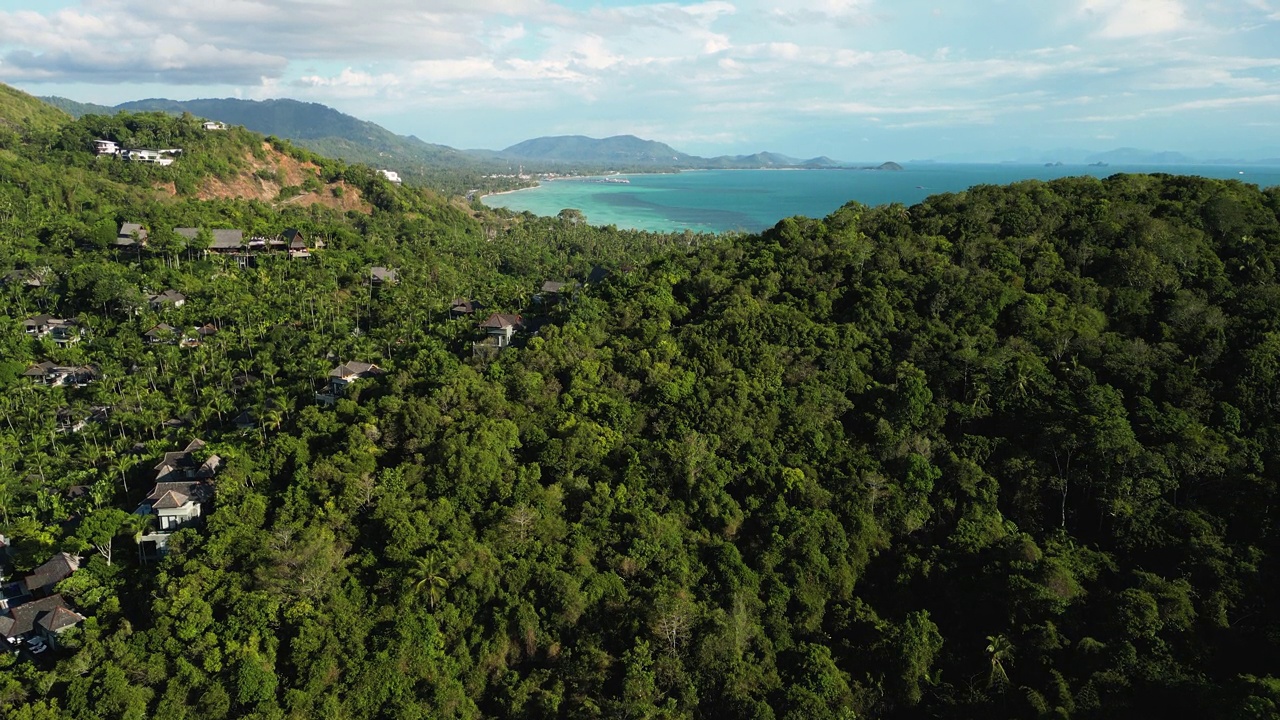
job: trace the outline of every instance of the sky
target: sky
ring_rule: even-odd
[[[700,2],[609,0],[0,0],[0,80],[35,94],[107,104],[152,97],[290,98],[321,103],[427,141],[463,148],[500,148],[541,135],[638,135],[699,155],[772,151],[802,157],[825,155],[844,160],[1007,159],[1077,148],[1096,152],[1121,147],[1180,151],[1200,158],[1280,156],[1280,0],[704,0]]]

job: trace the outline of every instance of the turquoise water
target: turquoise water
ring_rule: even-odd
[[[611,184],[573,180],[546,181],[538,188],[485,197],[486,205],[551,216],[568,207],[582,211],[590,224],[659,231],[759,231],[788,216],[824,217],[852,199],[871,206],[894,202],[912,205],[935,193],[960,191],[977,184],[1004,184],[1026,179],[1047,180],[1084,174],[1102,177],[1118,173],[1162,172],[1235,179],[1265,187],[1280,184],[1280,167],[1232,166],[1069,166],[944,164],[907,164],[903,172],[848,170],[734,170],[628,175],[631,184]]]

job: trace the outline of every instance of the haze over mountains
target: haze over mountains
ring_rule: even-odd
[[[77,117],[90,113],[111,114],[121,111],[184,112],[245,127],[253,131],[285,138],[322,154],[375,165],[419,164],[488,166],[506,168],[514,164],[535,163],[537,170],[562,165],[606,167],[616,169],[670,168],[679,169],[799,167],[818,168],[841,167],[847,165],[825,157],[798,159],[775,153],[705,158],[680,152],[663,143],[627,136],[596,139],[580,136],[546,137],[529,140],[502,150],[460,150],[423,141],[413,136],[399,136],[373,123],[364,121],[323,105],[286,99],[260,101],[236,99],[201,99],[185,101],[150,99],[127,102],[112,107],[82,103],[58,97],[47,97],[43,100]]]
[[[844,168],[894,169],[880,159],[871,164],[839,161],[823,156],[804,159],[773,152],[705,157],[684,153],[664,143],[623,135],[600,139],[577,135],[533,138],[500,150],[462,150],[402,135],[321,104],[288,100],[196,99],[192,100],[146,99],[109,106],[82,103],[60,97],[44,97],[45,101],[76,117],[91,113],[110,114],[121,111],[185,112],[238,125],[260,133],[285,138],[316,152],[345,160],[427,174],[430,168],[463,168],[479,172],[499,172],[521,167],[530,172],[545,172],[563,168],[627,170],[666,169]],[[1265,148],[1251,159],[1197,158],[1178,152],[1123,148],[1102,152],[1071,148],[1043,150],[1015,147],[997,157],[960,151],[921,160],[948,162],[1024,162],[1028,163],[1182,165],[1205,163],[1255,164],[1280,164],[1280,148]]]

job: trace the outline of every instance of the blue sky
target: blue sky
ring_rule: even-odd
[[[537,135],[632,133],[699,154],[775,151],[800,156],[826,155],[847,160],[1050,157],[1061,148],[1178,150],[1200,157],[1280,156],[1280,0],[859,0],[648,2],[612,0],[0,0],[0,80],[31,92],[109,104],[147,97],[286,97],[319,102],[425,140],[466,148],[500,148]]]

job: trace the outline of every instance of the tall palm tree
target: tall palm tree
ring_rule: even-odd
[[[440,573],[440,562],[438,553],[433,552],[425,558],[419,558],[415,566],[410,572],[410,577],[414,580],[413,587],[416,592],[426,592],[432,610],[434,610],[440,594],[447,586],[447,581]]]
[[[994,687],[998,684],[1002,688],[1009,684],[1009,678],[1005,669],[1005,663],[1013,664],[1014,645],[1003,635],[987,636],[988,644],[986,651],[989,655],[991,667],[989,678],[988,687]]]
[[[127,481],[127,473],[134,467],[140,463],[140,459],[134,455],[126,454],[116,454],[110,461],[110,468],[113,473],[119,473],[122,482],[122,486],[126,494],[129,492]]]

